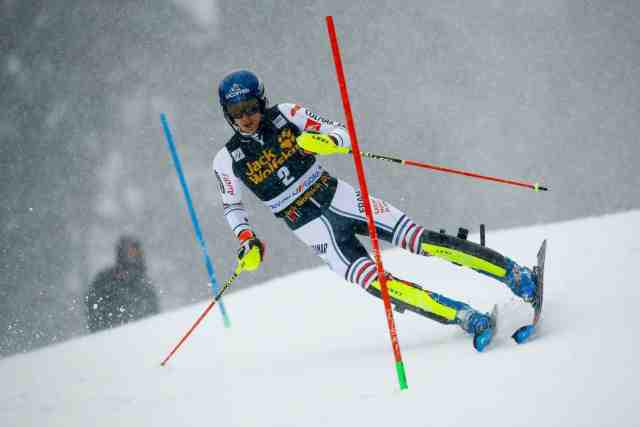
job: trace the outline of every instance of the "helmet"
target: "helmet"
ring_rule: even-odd
[[[268,104],[268,100],[265,94],[264,86],[260,78],[253,73],[247,70],[238,70],[227,75],[219,84],[218,89],[219,101],[224,113],[225,118],[233,128],[237,130],[237,128],[227,111],[227,107],[232,104],[249,99],[254,98],[259,101],[261,113],[264,113]]]

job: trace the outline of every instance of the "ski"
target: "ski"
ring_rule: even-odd
[[[483,352],[489,345],[492,341],[497,331],[498,309],[498,304],[494,305],[494,306],[490,316],[491,320],[491,326],[487,329],[478,334],[475,335],[473,339],[473,345],[475,349],[479,352]]]
[[[546,238],[540,248],[537,255],[537,266],[534,267],[533,272],[536,279],[537,289],[536,295],[532,304],[534,311],[532,323],[519,328],[513,333],[512,337],[517,344],[522,344],[530,340],[531,337],[535,334],[537,326],[540,320],[542,309],[544,293],[544,273],[546,250]]]

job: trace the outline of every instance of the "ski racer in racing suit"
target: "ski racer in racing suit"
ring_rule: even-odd
[[[297,237],[314,252],[339,276],[378,297],[381,293],[375,263],[358,238],[369,234],[360,192],[344,181],[333,176],[319,164],[315,155],[345,152],[350,146],[350,138],[343,125],[326,119],[300,105],[285,103],[269,106],[262,81],[252,71],[240,70],[227,75],[219,84],[219,97],[225,118],[236,132],[214,158],[213,170],[218,181],[225,217],[235,236],[240,240],[239,261],[247,271],[257,269],[262,260],[265,247],[252,228],[242,201],[242,186],[246,187],[259,198],[276,217],[282,219]],[[536,287],[531,270],[490,249],[461,238],[425,229],[388,202],[371,197],[376,229],[380,239],[415,254],[439,257],[465,266],[503,282],[517,295],[527,301],[534,299]],[[388,274],[388,285],[391,301],[397,311],[410,310],[444,324],[456,324],[474,336],[474,347],[481,352],[491,340],[493,325],[491,316],[473,309],[467,304],[449,298]]]

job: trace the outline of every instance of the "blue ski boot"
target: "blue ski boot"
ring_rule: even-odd
[[[492,315],[481,313],[467,306],[466,308],[458,311],[456,318],[456,323],[465,331],[473,335],[474,335],[474,347],[478,352],[482,352],[490,343],[495,333],[497,310],[495,306]]]
[[[529,268],[520,266],[513,261],[504,280],[505,282],[515,295],[521,298],[526,302],[531,303],[535,300],[537,289],[537,281],[534,272]]]

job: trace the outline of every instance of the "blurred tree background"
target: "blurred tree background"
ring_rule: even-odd
[[[360,140],[364,150],[518,179],[541,180],[553,190],[540,194],[372,161],[365,162],[372,193],[391,202],[428,227],[454,230],[460,225],[474,230],[481,221],[492,230],[639,208],[640,204],[640,147],[636,141],[640,130],[640,3],[633,1],[434,1],[317,1],[283,2],[188,0],[63,0],[0,0],[0,248],[0,356],[24,351],[86,333],[84,293],[95,272],[113,261],[115,241],[125,231],[140,236],[165,311],[206,298],[210,292],[201,256],[158,119],[162,111],[169,116],[201,223],[220,281],[232,271],[236,244],[222,216],[215,180],[210,176],[211,159],[232,133],[219,112],[215,85],[230,69],[251,68],[264,78],[271,102],[299,102],[332,119],[344,120],[323,17],[335,16]],[[320,263],[252,195],[246,195],[251,220],[270,248],[263,270],[240,280],[235,290]],[[322,159],[328,169],[355,183],[350,158]]]

